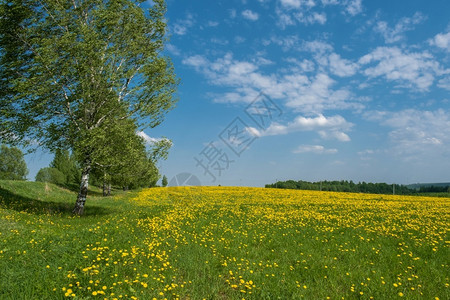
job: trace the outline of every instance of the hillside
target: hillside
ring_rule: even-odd
[[[70,190],[53,184],[40,182],[18,181],[8,181],[0,180],[0,203],[4,206],[17,211],[23,211],[44,214],[51,214],[58,213],[62,215],[70,215],[74,205],[77,196],[76,192]],[[89,199],[88,205],[90,208],[86,215],[95,215],[103,210],[108,210],[105,200],[102,196],[102,191],[98,188],[91,185],[89,189]]]
[[[362,298],[449,299],[449,246],[448,241],[450,198],[415,197],[403,196],[236,187],[182,187],[145,189],[139,192],[122,193],[103,199],[95,189],[87,200],[86,217],[73,217],[70,213],[76,193],[55,186],[40,183],[0,181],[0,299],[208,299],[313,299]]]

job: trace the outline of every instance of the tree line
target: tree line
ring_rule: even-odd
[[[411,195],[419,193],[427,193],[450,192],[450,187],[421,187],[417,190],[415,189],[411,189],[405,185],[381,183],[371,183],[361,182],[355,183],[352,181],[343,180],[339,181],[328,181],[310,182],[301,180],[297,181],[291,180],[285,181],[278,181],[272,184],[266,184],[265,188],[271,188],[292,189],[309,190],[332,191],[341,192],[368,193],[377,194],[388,194]]]
[[[91,184],[99,187],[103,187],[103,196],[110,196],[112,186],[125,190],[147,187],[155,187],[160,177],[158,169],[156,168],[154,158],[148,158],[144,161],[142,161],[137,165],[130,164],[128,168],[122,168],[115,170],[119,173],[106,173],[102,168],[94,168],[92,172],[90,180]],[[48,167],[41,168],[35,176],[35,181],[40,182],[47,182],[73,189],[80,184],[81,172],[81,168],[75,154],[63,149],[56,149],[53,159]],[[9,147],[5,145],[1,145],[0,150],[0,180],[25,180],[28,173],[28,169],[25,161],[23,152],[18,147]],[[164,151],[159,147],[155,147],[151,152],[155,157],[155,151]],[[167,177],[163,175],[162,185],[167,186]],[[161,154],[166,156],[166,152]]]

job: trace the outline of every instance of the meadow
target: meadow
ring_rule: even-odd
[[[76,195],[57,186],[40,183],[0,181],[0,299],[298,299],[450,299],[449,280],[450,247],[449,230],[450,198],[438,198],[236,187],[179,187],[146,189],[138,192],[120,193],[105,199],[94,189],[87,203],[86,216],[76,217],[69,215]]]

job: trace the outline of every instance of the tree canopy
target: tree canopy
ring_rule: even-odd
[[[166,176],[164,175],[162,179],[162,183],[161,183],[163,187],[166,187],[168,184],[168,180]]]
[[[47,167],[39,170],[37,174],[36,173],[35,181],[42,182],[46,182],[53,183],[58,185],[62,185],[66,183],[66,176],[62,172],[55,168],[51,167]]]
[[[165,4],[163,0],[154,0],[151,5],[141,0],[73,0],[69,1],[53,0],[44,1],[28,0],[2,0],[0,4],[2,15],[0,19],[0,82],[4,91],[0,94],[3,103],[0,108],[6,112],[0,119],[0,136],[5,139],[11,137],[16,140],[24,137],[52,150],[59,148],[70,149],[76,153],[82,169],[80,191],[73,213],[83,214],[90,173],[94,165],[104,163],[97,159],[115,151],[111,146],[123,136],[114,132],[124,132],[131,122],[141,129],[148,127],[153,128],[162,122],[166,113],[173,107],[176,100],[173,96],[177,82],[170,59],[162,54],[166,39]],[[124,126],[122,129],[110,129]]]
[[[5,180],[25,180],[28,173],[28,169],[25,161],[24,156],[21,150],[15,147],[9,147],[5,145],[1,145],[0,150],[0,179]]]
[[[63,174],[63,182],[60,184],[74,184],[78,183],[81,175],[75,159],[74,155],[70,155],[69,151],[65,149],[57,149],[54,151],[55,155],[53,160],[50,164],[50,167],[56,169]]]

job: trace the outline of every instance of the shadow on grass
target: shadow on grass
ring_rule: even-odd
[[[62,188],[64,188],[70,191],[78,193],[80,190],[80,186],[76,184],[65,184],[63,185],[58,185]],[[103,196],[103,192],[101,191],[93,191],[90,187],[88,194],[91,196],[97,197],[101,197]]]
[[[39,214],[56,214],[71,215],[75,203],[66,203],[50,201],[43,201],[38,199],[34,199],[20,195],[14,193],[6,189],[0,188],[0,207],[17,211],[24,211],[28,213]],[[97,206],[91,206],[87,205],[85,209],[85,213],[84,216],[90,216],[94,215],[98,216],[111,214],[115,211],[109,208]]]

